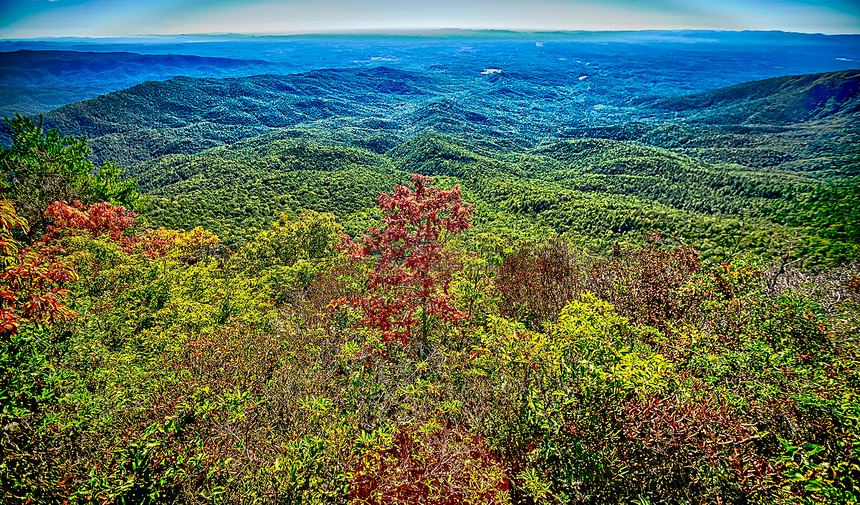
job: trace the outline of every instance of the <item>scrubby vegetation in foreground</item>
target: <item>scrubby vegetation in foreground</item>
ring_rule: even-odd
[[[3,502],[60,503],[814,503],[855,501],[860,491],[860,410],[857,345],[860,278],[856,267],[804,273],[783,262],[773,269],[756,256],[738,255],[721,264],[703,264],[694,248],[665,248],[656,232],[642,248],[618,247],[605,257],[588,256],[559,239],[524,244],[468,228],[471,210],[456,187],[444,192],[423,175],[379,198],[381,223],[357,243],[342,239],[342,229],[331,214],[310,211],[279,219],[231,253],[207,230],[146,229],[127,206],[137,195],[111,190],[105,203],[84,183],[101,176],[107,189],[120,182],[88,171],[56,169],[55,175],[77,188],[78,202],[53,201],[43,210],[44,228],[29,227],[18,211],[22,187],[13,179],[20,155],[3,154],[5,200],[0,207],[0,361],[0,486]]]

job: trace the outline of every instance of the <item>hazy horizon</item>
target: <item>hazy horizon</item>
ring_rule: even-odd
[[[441,0],[431,5],[412,0],[382,0],[360,3],[349,0],[251,0],[151,0],[145,3],[128,0],[3,0],[0,15],[0,39],[32,39],[66,37],[100,38],[105,37],[193,35],[253,35],[380,34],[411,31],[492,30],[523,32],[588,31],[675,31],[679,30],[772,31],[850,35],[860,33],[860,5],[844,0],[727,0],[720,2],[700,2],[688,0],[612,0],[601,2],[590,0],[538,0],[528,3],[505,0]]]
[[[250,38],[355,35],[382,36],[426,36],[431,37],[464,34],[500,34],[522,35],[539,34],[580,35],[603,34],[607,35],[620,34],[633,34],[642,35],[650,33],[687,33],[691,34],[702,33],[776,33],[831,36],[858,36],[860,33],[839,33],[803,32],[786,30],[714,29],[662,29],[594,30],[507,29],[499,28],[476,29],[466,28],[420,28],[370,29],[350,29],[308,32],[255,33],[249,32],[223,32],[167,33],[163,34],[147,33],[128,35],[92,35],[78,36],[74,35],[27,37],[14,37],[0,38],[0,40],[36,41],[41,40],[134,39],[159,38],[159,39],[200,37],[200,38],[219,37]]]

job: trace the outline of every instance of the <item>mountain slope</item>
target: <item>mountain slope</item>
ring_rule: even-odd
[[[69,134],[86,136],[90,139],[97,159],[112,159],[127,167],[163,154],[192,153],[298,124],[337,118],[350,118],[354,121],[372,117],[384,117],[410,103],[426,101],[444,91],[444,86],[432,75],[379,67],[371,69],[320,70],[287,76],[267,75],[223,79],[178,77],[163,82],[149,81],[130,88],[59,108],[45,115],[46,124]]]
[[[287,76],[265,75],[251,77],[221,79],[177,77],[164,82],[150,81],[122,91],[62,107],[46,115],[46,120],[53,126],[91,137],[143,128],[178,128],[201,122],[213,122],[227,125],[281,127],[305,120],[332,116],[337,114],[366,115],[370,110],[386,105],[399,95],[421,95],[437,90],[430,77],[382,68],[367,70],[322,70]]]
[[[741,246],[762,250],[780,230],[778,223],[791,224],[799,233],[820,234],[803,223],[813,217],[821,230],[839,222],[825,211],[845,203],[845,198],[811,181],[789,175],[765,174],[736,167],[710,164],[665,150],[628,142],[594,139],[554,142],[529,151],[516,151],[503,144],[442,135],[420,135],[398,143],[383,155],[350,146],[355,138],[349,130],[320,132],[287,129],[192,155],[172,155],[140,164],[130,171],[153,198],[154,207],[148,214],[154,224],[188,229],[199,225],[215,231],[232,249],[283,212],[293,215],[306,208],[334,213],[350,234],[361,234],[370,226],[376,226],[373,197],[408,179],[412,171],[436,177],[442,186],[461,185],[466,199],[474,205],[477,227],[528,241],[549,234],[563,235],[589,249],[604,250],[615,242],[637,242],[645,231],[656,229],[703,250],[705,257],[719,258]],[[851,230],[836,229],[815,239],[822,248],[816,255],[832,250],[848,258],[855,254],[848,240]],[[826,208],[813,202],[824,199],[833,200]]]
[[[148,80],[167,80],[181,75],[192,77],[230,77],[274,73],[278,67],[265,61],[207,57],[188,55],[157,55],[114,52],[43,51],[20,50],[0,53],[0,116],[11,116],[15,113],[30,114],[43,113],[66,104],[93,98],[103,94],[128,88]]]
[[[655,109],[676,113],[688,121],[715,124],[771,124],[782,125],[815,120],[838,120],[857,121],[860,110],[860,70],[847,70],[837,72],[781,77],[745,83],[702,93],[657,100],[648,105]]]

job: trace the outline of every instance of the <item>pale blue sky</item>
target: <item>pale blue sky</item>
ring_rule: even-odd
[[[67,36],[113,36],[154,34],[229,33],[267,34],[320,33],[336,31],[373,31],[446,28],[536,30],[633,30],[656,29],[778,30],[817,33],[860,33],[860,2],[853,0],[536,0],[528,2],[503,0],[129,0],[0,0],[0,38],[37,38]]]

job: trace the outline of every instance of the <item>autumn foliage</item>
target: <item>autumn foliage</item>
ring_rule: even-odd
[[[129,229],[134,224],[135,213],[122,206],[116,206],[105,202],[97,203],[86,206],[79,201],[75,201],[70,204],[63,201],[55,201],[50,204],[44,214],[52,223],[48,225],[46,238],[51,239],[77,233],[85,233],[93,237],[104,235],[117,242],[122,241],[125,230]]]
[[[21,246],[14,238],[12,233],[15,228],[27,230],[27,222],[18,216],[10,202],[4,199],[0,204],[0,252],[4,269],[0,274],[0,336],[9,336],[17,333],[20,321],[30,321],[47,324],[71,319],[74,314],[64,303],[64,299],[68,293],[67,284],[77,279],[77,275],[71,265],[55,255],[50,245],[40,241],[30,246]]]
[[[481,503],[852,503],[860,496],[860,356],[855,345],[860,309],[856,268],[814,273],[767,269],[759,259],[745,254],[721,264],[706,264],[692,247],[670,247],[651,236],[642,246],[620,245],[604,257],[580,251],[561,238],[521,244],[490,233],[466,234],[472,213],[457,187],[442,191],[428,177],[413,175],[411,187],[399,186],[377,199],[383,222],[358,241],[340,240],[341,226],[331,213],[285,214],[232,254],[205,230],[144,229],[131,209],[107,203],[53,202],[44,210],[45,235],[22,240],[27,225],[10,202],[0,200],[0,450],[0,501],[48,503],[424,503],[428,504]]]
[[[420,427],[403,427],[397,430],[387,446],[363,456],[354,470],[350,490],[350,499],[357,504],[434,504],[438,505],[483,504],[509,504],[507,479],[499,462],[489,451],[484,441],[462,429],[440,426],[432,421]]]
[[[362,324],[380,331],[385,342],[396,340],[405,343],[413,339],[417,331],[424,342],[434,321],[455,322],[465,315],[451,303],[448,280],[435,271],[445,255],[442,240],[443,234],[455,235],[470,227],[471,206],[463,202],[458,186],[446,191],[431,185],[432,178],[413,173],[412,178],[414,190],[406,186],[396,186],[391,194],[381,194],[376,202],[383,213],[384,226],[370,229],[358,245],[346,236],[340,248],[356,260],[372,259],[373,265],[367,283],[367,296],[345,300],[363,312]]]

